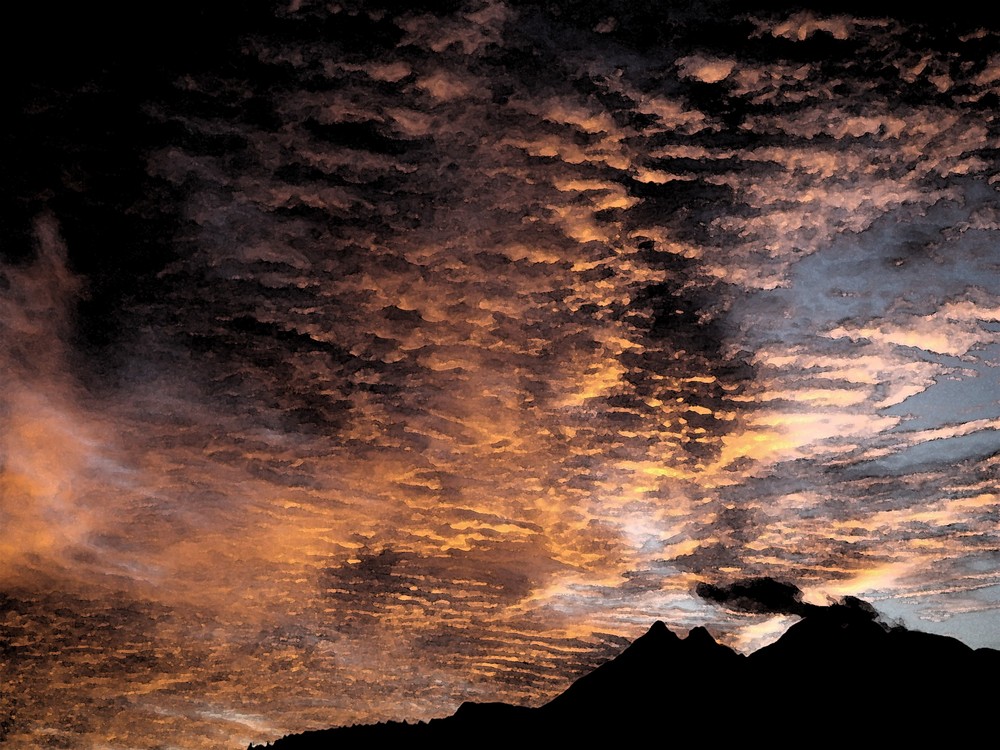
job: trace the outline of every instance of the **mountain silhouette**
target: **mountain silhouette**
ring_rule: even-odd
[[[664,746],[702,740],[713,746],[746,741],[870,746],[906,742],[944,746],[965,746],[994,738],[995,682],[1000,672],[1000,650],[973,649],[954,638],[915,631],[883,623],[871,604],[849,597],[828,606],[801,604],[802,618],[775,642],[746,657],[717,642],[704,627],[695,627],[683,639],[659,621],[615,658],[574,682],[567,690],[538,709],[499,703],[463,703],[452,717],[416,723],[395,722],[313,731],[287,736],[265,746],[277,750],[315,750],[423,740],[450,747],[506,744],[590,747],[628,739],[651,741]]]

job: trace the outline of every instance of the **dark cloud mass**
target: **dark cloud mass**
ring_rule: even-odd
[[[773,639],[809,607],[856,594],[916,626],[997,648],[997,369],[1000,356],[996,102],[1000,93],[1000,45],[991,15],[937,15],[892,4],[601,3],[577,2],[323,3],[297,0],[136,11],[114,3],[99,11],[36,16],[25,33],[35,62],[12,88],[0,217],[0,526],[0,735],[10,747],[56,746],[235,747],[329,724],[448,715],[464,699],[540,704],[660,619],[682,628],[706,623],[744,652]],[[146,39],[154,26],[174,41]]]
[[[697,584],[696,593],[704,599],[722,604],[732,609],[748,612],[761,613],[788,614],[804,616],[817,605],[808,605],[802,601],[803,593],[795,585],[767,578],[757,578],[740,580],[728,585],[719,586],[704,582]]]

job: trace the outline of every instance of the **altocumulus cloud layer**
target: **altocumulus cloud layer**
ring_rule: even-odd
[[[23,120],[59,169],[23,167],[26,184],[12,190],[25,220],[10,230],[0,299],[3,370],[2,556],[3,732],[11,746],[235,746],[305,728],[376,719],[446,715],[464,698],[538,704],[660,618],[680,627],[708,622],[730,642],[749,649],[792,620],[712,607],[694,596],[695,585],[762,575],[796,582],[810,600],[855,593],[915,625],[998,647],[996,474],[1000,293],[995,109],[1000,81],[1000,44],[991,28],[875,14],[766,11],[486,2],[436,7],[302,2],[276,7],[230,35],[211,58],[178,58],[132,89],[110,74],[27,89]],[[101,134],[107,106],[125,142]]]

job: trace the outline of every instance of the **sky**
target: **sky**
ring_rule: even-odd
[[[358,722],[448,716],[464,699],[540,705],[660,620],[681,632],[698,624],[745,653],[778,637],[796,618],[730,611],[696,596],[695,587],[766,575],[799,586],[813,604],[849,594],[869,600],[890,621],[1000,649],[1000,501],[996,493],[1000,412],[1000,208],[996,111],[1000,86],[1000,38],[992,17],[904,14],[888,4],[819,3],[788,10],[769,3],[294,2],[149,17],[174,35],[166,43],[113,34],[100,17],[37,18],[34,55],[11,95],[19,109],[7,134],[0,278],[0,736],[11,748],[237,748],[295,731]]]

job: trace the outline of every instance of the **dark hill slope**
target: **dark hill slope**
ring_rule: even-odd
[[[658,621],[620,655],[578,680],[551,702],[534,709],[501,704],[463,704],[453,716],[424,723],[391,723],[314,731],[288,736],[268,745],[276,750],[315,750],[422,741],[454,746],[519,744],[529,746],[577,744],[586,747],[629,738],[649,737],[666,746],[699,737],[713,744],[752,740],[798,744],[818,740],[864,746],[917,741],[958,747],[995,737],[992,718],[995,705],[995,680],[1000,671],[1000,651],[970,648],[956,639],[885,625],[870,604],[852,598],[827,607],[806,606],[803,618],[774,643],[746,657],[716,642],[704,628],[696,628],[682,639]]]

